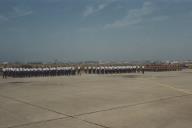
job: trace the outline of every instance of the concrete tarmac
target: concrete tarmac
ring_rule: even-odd
[[[192,128],[192,70],[182,70],[184,71],[168,72],[147,72],[144,74],[137,74],[101,75],[90,75],[53,77],[21,78],[12,78],[4,79],[0,78],[0,128]]]

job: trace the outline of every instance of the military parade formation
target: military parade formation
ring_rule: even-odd
[[[3,78],[12,77],[16,77],[14,78],[21,77],[43,77],[52,76],[50,77],[57,76],[72,76],[84,74],[113,74],[132,73],[140,73],[144,74],[145,71],[150,72],[172,71],[178,71],[182,70],[182,66],[177,64],[153,64],[149,65],[86,65],[60,66],[45,66],[47,65],[32,67],[34,66],[28,67],[16,66],[0,68],[0,72],[2,73]]]
[[[78,67],[73,66],[69,66],[67,67],[55,67],[31,68],[10,68],[12,67],[7,68],[3,68],[2,71],[3,78],[12,77],[43,77],[52,76],[50,77],[57,76],[71,76],[85,74],[110,74],[129,73],[135,73],[140,72],[144,73],[144,66],[88,66],[83,67],[77,66]]]

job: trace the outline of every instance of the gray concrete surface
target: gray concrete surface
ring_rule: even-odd
[[[29,78],[10,78],[5,80],[0,77],[0,128],[130,128],[191,128],[192,126],[192,70],[186,70],[178,72],[154,72],[142,74],[100,75],[88,75],[64,77]]]

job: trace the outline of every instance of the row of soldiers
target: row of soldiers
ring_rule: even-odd
[[[76,74],[80,75],[80,67],[74,68],[76,67],[53,67],[49,68],[47,67],[45,68],[3,68],[2,70],[3,74],[3,78],[12,77],[36,77],[40,76],[44,77],[49,76],[65,76],[78,75]]]
[[[109,74],[126,73],[140,72],[144,73],[144,66],[98,66],[80,67],[81,66],[76,67],[72,66],[73,67],[54,67],[48,68],[50,67],[42,68],[3,68],[2,70],[3,74],[3,78],[12,77],[36,77],[40,76],[44,77],[49,76],[68,76],[81,75],[81,73],[90,74]]]
[[[157,64],[155,65],[145,65],[145,71],[147,71],[160,72],[165,71],[178,71],[182,70],[182,69],[181,65],[175,64]]]
[[[144,66],[104,66],[98,67],[91,66],[87,67],[84,67],[84,72],[87,74],[111,74],[126,73],[133,73],[140,72],[144,73]]]

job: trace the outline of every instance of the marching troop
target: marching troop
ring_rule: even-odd
[[[90,74],[110,74],[127,73],[133,73],[140,72],[144,73],[144,66],[91,66],[83,67],[77,66],[79,67],[72,66],[68,66],[70,67],[53,67],[35,68],[2,68],[3,78],[12,77],[37,77],[42,76],[40,77],[53,76],[68,76],[81,75],[81,73]]]

